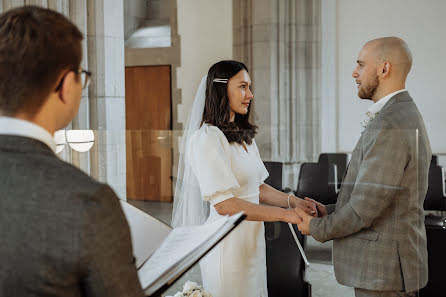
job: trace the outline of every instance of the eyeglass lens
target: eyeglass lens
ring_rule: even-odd
[[[81,75],[82,87],[85,88],[88,86],[90,81],[89,78],[88,74],[84,72],[81,72]]]

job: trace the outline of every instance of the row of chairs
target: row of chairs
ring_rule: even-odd
[[[337,198],[347,167],[347,154],[337,153],[325,153],[320,155],[317,163],[303,163],[301,166],[296,190],[294,192],[297,197],[310,197],[324,204],[331,204],[336,203]],[[433,155],[429,170],[429,183],[424,205],[424,210],[446,211],[446,187],[444,169],[438,165],[438,157]],[[265,162],[265,166],[270,174],[268,178],[265,182],[275,188],[287,192],[293,191],[282,187],[282,170],[283,164],[280,162]]]
[[[290,189],[282,188],[282,163],[278,162],[265,162],[265,166],[270,174],[268,178],[265,182],[275,188],[287,192],[294,192],[297,197],[310,197],[324,204],[331,204],[336,203],[338,193],[340,189],[343,177],[347,167],[347,154],[337,153],[325,153],[320,155],[317,163],[303,163],[300,167],[300,172],[297,185],[297,189],[294,191]]]
[[[303,163],[300,168],[297,189],[293,192],[299,197],[310,197],[324,204],[336,203],[338,193],[347,168],[347,154],[321,154],[317,163]],[[265,224],[267,249],[268,285],[271,297],[283,295],[284,290],[291,289],[287,292],[297,292],[303,284],[302,276],[304,271],[302,259],[295,258],[296,263],[279,267],[275,263],[276,250],[280,250],[288,253],[290,258],[296,257],[295,251],[287,251],[284,247],[290,247],[290,234],[281,232],[286,230],[286,225],[279,222]],[[442,216],[426,215],[425,220],[428,254],[429,278],[427,286],[420,291],[419,297],[439,297],[444,293],[443,286],[443,269],[446,265],[446,258],[444,252],[446,248],[446,219]],[[429,181],[428,188],[424,203],[424,209],[432,211],[446,211],[446,198],[445,175],[442,167],[438,165],[438,157],[433,155],[429,170]],[[290,189],[282,189],[282,162],[265,162],[266,167],[270,174],[269,178],[265,182],[277,189],[290,193]],[[305,246],[306,238],[299,233],[299,239]],[[286,272],[289,278],[282,276],[277,277],[279,271]],[[294,284],[292,288],[287,286],[288,281]],[[297,296],[291,294],[288,296]]]

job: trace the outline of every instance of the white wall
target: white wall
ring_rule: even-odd
[[[357,56],[363,44],[368,40],[384,36],[398,36],[404,39],[412,50],[414,60],[413,67],[407,82],[407,87],[423,115],[430,138],[433,152],[446,154],[446,96],[444,89],[446,82],[446,33],[446,19],[444,15],[446,8],[446,0],[430,0],[426,1],[412,0],[376,0],[372,1],[362,0],[336,0],[334,22],[325,20],[323,27],[335,26],[336,41],[334,46],[327,42],[322,44],[332,48],[332,56],[328,55],[328,59],[335,63],[336,71],[331,72],[337,77],[332,77],[330,81],[335,82],[336,104],[326,102],[336,109],[336,115],[331,123],[326,123],[325,128],[335,124],[337,133],[335,139],[337,150],[351,152],[361,133],[360,122],[364,113],[373,102],[361,100],[357,97],[356,84],[351,76]],[[323,0],[327,8],[327,2],[332,0]],[[327,65],[321,66],[327,68]]]
[[[178,122],[185,123],[194,99],[198,85],[203,75],[207,74],[208,69],[216,62],[226,59],[232,59],[233,55],[232,50],[233,46],[232,19],[232,0],[178,0],[178,29],[181,40],[181,64],[177,72],[178,86],[182,91],[182,103],[178,108]]]

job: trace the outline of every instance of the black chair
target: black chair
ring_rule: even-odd
[[[431,165],[438,165],[438,156],[436,155],[432,155],[431,161]]]
[[[283,222],[265,222],[266,254],[268,297],[304,297],[311,296],[309,291],[308,284],[304,281],[305,265],[303,259],[300,254],[299,250],[294,240],[288,225]],[[293,225],[296,234],[303,248],[305,249],[306,241],[306,237],[301,234],[295,225]]]
[[[431,164],[429,170],[428,184],[428,188],[424,203],[424,209],[427,210],[442,211],[446,210],[445,185],[443,169],[442,167],[435,165]]]
[[[278,190],[282,190],[282,170],[283,164],[280,162],[264,162],[264,164],[266,168],[269,173],[269,177],[265,180],[265,183]]]
[[[420,290],[419,297],[442,297],[446,296],[444,282],[444,269],[446,266],[446,239],[445,218],[442,218],[441,223],[437,225],[429,224],[426,217],[426,232],[427,238],[428,260],[428,271],[429,279],[426,287]],[[439,220],[435,218],[434,222],[439,222]]]
[[[427,240],[428,258],[428,271],[429,279],[426,287],[420,290],[420,297],[441,297],[445,295],[444,288],[444,269],[446,266],[446,239],[445,218],[437,215],[430,214],[425,217],[425,224]],[[446,209],[444,187],[444,176],[442,167],[435,165],[436,159],[433,158],[429,170],[429,177],[428,188],[424,204],[424,210],[445,211]]]
[[[305,265],[287,224],[282,222],[265,222],[266,257],[267,267],[267,279],[268,293],[269,297],[283,297],[310,296],[311,292],[308,292],[309,288],[308,284],[304,281]],[[283,163],[279,162],[264,162],[265,166],[269,173],[269,177],[264,182],[278,190],[282,190],[282,175]],[[293,226],[301,244],[305,249],[306,237],[300,233],[295,225]]]
[[[335,167],[331,165],[316,163],[303,163],[300,168],[300,172],[298,182],[297,189],[295,193],[297,197],[309,197],[325,205],[330,204],[335,204],[337,200],[337,195],[335,185],[329,183],[329,170],[334,171]]]
[[[334,177],[329,176],[329,182],[332,183],[336,182],[337,184],[337,189],[340,189],[342,181],[343,178],[347,167],[347,154],[341,153],[324,153],[319,155],[318,163],[331,165],[335,165],[336,167],[336,173]]]

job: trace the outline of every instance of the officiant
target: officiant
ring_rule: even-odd
[[[55,153],[56,145],[53,139],[54,132],[67,126],[77,113],[81,99],[82,89],[86,87],[91,73],[81,68],[83,36],[76,26],[60,13],[35,6],[24,6],[7,11],[0,15],[0,168],[0,239],[0,296],[129,296],[140,297],[144,295],[138,280],[133,255],[129,228],[116,195],[109,186],[95,181],[76,168],[60,160]]]

